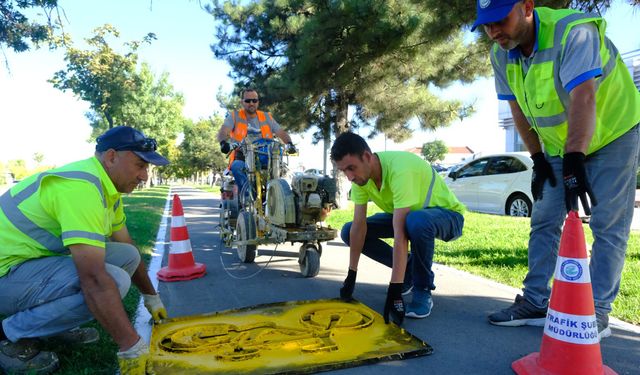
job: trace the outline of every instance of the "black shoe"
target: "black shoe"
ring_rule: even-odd
[[[492,314],[488,317],[491,324],[502,326],[521,326],[525,325],[538,326],[544,326],[546,318],[547,309],[542,309],[538,308],[529,302],[521,295],[517,295],[513,304],[509,307],[498,312]]]
[[[65,344],[85,344],[94,343],[99,341],[99,333],[96,329],[92,327],[88,327],[84,328],[77,327],[68,331],[52,336],[48,337],[47,340],[56,341],[61,342]]]
[[[38,348],[38,339],[22,339],[14,343],[8,340],[0,341],[0,367],[6,374],[48,374],[56,370],[60,364],[56,353],[41,351]]]
[[[611,336],[612,332],[609,326],[609,318],[607,313],[597,313],[596,311],[596,316],[598,332],[598,337],[600,341],[604,338]]]

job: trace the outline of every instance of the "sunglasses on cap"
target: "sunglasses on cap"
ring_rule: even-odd
[[[259,99],[244,99],[244,103],[258,103]]]
[[[147,152],[156,151],[157,147],[157,143],[155,139],[151,138],[145,138],[138,141],[126,144],[121,145],[113,148],[114,150],[119,151],[130,151]]]

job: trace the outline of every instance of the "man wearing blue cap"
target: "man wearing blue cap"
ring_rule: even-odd
[[[503,326],[544,325],[550,293],[549,281],[553,277],[562,227],[567,211],[578,209],[578,198],[587,214],[592,214],[590,225],[594,238],[590,268],[599,338],[610,336],[608,315],[619,288],[632,217],[639,152],[640,95],[615,46],[605,35],[605,21],[598,16],[565,9],[534,8],[534,0],[477,0],[477,18],[472,29],[482,25],[489,38],[495,42],[491,54],[498,99],[508,100],[516,127],[534,162],[532,182],[532,193],[534,198],[529,245],[529,270],[524,282],[523,296],[517,295],[513,305],[489,316],[490,323]]]
[[[0,314],[7,316],[0,327],[0,368],[7,373],[29,373],[44,374],[54,371],[58,365],[56,353],[39,350],[42,340],[55,339],[59,342],[69,344],[91,343],[98,340],[98,332],[92,328],[77,328],[95,318],[112,337],[119,347],[118,357],[122,374],[143,374],[148,353],[147,346],[129,321],[121,301],[133,281],[143,295],[145,305],[156,321],[167,317],[166,311],[147,274],[146,268],[127,230],[121,193],[131,193],[141,181],[148,180],[148,164],[166,165],[169,161],[157,153],[155,140],[130,127],[120,126],[109,130],[98,138],[94,157],[37,174],[25,179],[0,196]]]

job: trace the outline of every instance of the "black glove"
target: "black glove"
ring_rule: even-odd
[[[531,184],[531,191],[535,201],[541,200],[543,197],[543,189],[545,181],[548,179],[551,187],[556,187],[556,179],[552,168],[542,152],[538,152],[530,156],[534,163],[533,168],[533,172]]]
[[[298,153],[296,148],[292,142],[289,142],[287,145],[287,153],[290,155]]]
[[[218,144],[220,144],[220,148],[222,153],[227,154],[230,152],[231,148],[230,144],[227,140],[223,140]]]
[[[578,211],[578,199],[579,197],[586,214],[591,216],[591,212],[587,195],[589,196],[590,201],[593,206],[597,206],[597,201],[587,179],[584,165],[585,159],[585,155],[580,152],[572,152],[564,155],[563,162],[563,178],[565,189],[565,202],[567,211]]]
[[[348,274],[346,278],[340,291],[340,298],[347,302],[352,300],[352,295],[354,291],[357,272],[349,269]]]
[[[385,323],[388,324],[390,320],[397,325],[401,325],[403,321],[405,313],[404,304],[401,293],[402,289],[403,283],[390,283],[388,288],[383,317],[384,317]]]

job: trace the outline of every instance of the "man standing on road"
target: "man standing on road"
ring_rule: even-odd
[[[554,10],[547,8],[534,8],[534,0],[478,0],[477,17],[472,30],[481,25],[495,44],[490,52],[499,100],[508,100],[516,127],[534,162],[532,184],[532,193],[534,198],[529,245],[529,270],[524,282],[523,296],[518,295],[513,305],[489,316],[490,323],[503,326],[544,325],[550,294],[549,282],[554,272],[562,226],[568,210],[578,210],[578,197],[587,215],[592,213],[590,224],[594,237],[590,269],[599,337],[609,337],[608,315],[619,288],[632,218],[639,151],[640,96],[616,48],[605,35],[605,22],[602,18],[572,10]]]
[[[284,142],[287,146],[289,155],[297,152],[288,134],[273,118],[270,112],[258,111],[259,98],[256,89],[246,88],[241,93],[243,109],[233,111],[228,113],[218,133],[217,138],[220,144],[221,151],[227,155],[231,150],[230,139],[236,142],[242,142],[248,135],[257,138],[272,139],[274,134]],[[246,186],[247,180],[245,157],[240,150],[234,150],[230,156],[230,170],[236,182],[239,192],[244,191],[249,195],[249,190]]]
[[[144,374],[148,349],[129,321],[121,301],[127,293],[132,281],[143,295],[145,305],[156,321],[167,317],[166,311],[147,274],[146,268],[127,230],[121,193],[131,193],[138,184],[148,179],[148,164],[165,165],[169,162],[156,152],[156,141],[129,127],[119,126],[109,130],[98,138],[94,157],[34,175],[22,181],[0,196],[0,314],[8,316],[2,321],[0,333],[0,367],[7,373],[49,373],[58,367],[58,359],[55,353],[39,351],[40,341],[52,338],[67,344],[91,343],[98,340],[98,332],[92,328],[77,328],[95,318],[110,335],[119,347],[118,358],[122,374]]]
[[[359,259],[361,253],[380,263],[393,268],[384,309],[385,322],[392,321],[400,325],[405,315],[412,318],[424,318],[430,315],[433,304],[431,293],[435,288],[432,262],[436,237],[446,242],[458,238],[462,233],[465,208],[450,191],[441,177],[429,164],[416,155],[406,152],[395,151],[372,153],[365,140],[358,135],[348,132],[337,137],[331,149],[331,158],[339,170],[343,172],[352,183],[351,198],[355,205],[353,221],[344,225],[341,234],[343,241],[350,246],[350,257],[348,274],[340,291],[341,299],[350,300],[354,291]],[[369,199],[385,212],[366,217]],[[412,291],[412,301],[405,310],[402,295]],[[380,238],[394,238],[393,248]],[[411,255],[408,257],[408,241],[411,241]]]

